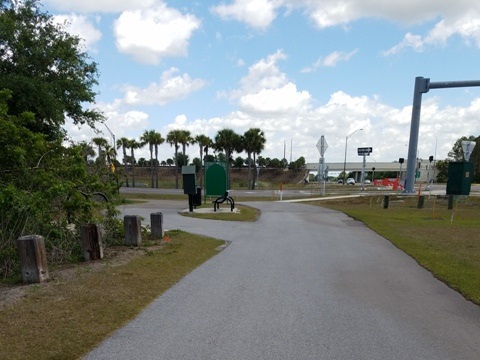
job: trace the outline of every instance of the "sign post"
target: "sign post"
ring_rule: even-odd
[[[362,187],[362,191],[365,190],[364,183],[365,179],[366,161],[366,156],[369,156],[373,149],[371,148],[373,147],[362,147],[364,148],[359,148],[358,147],[357,152],[359,156],[363,156],[362,171],[361,179]]]
[[[324,135],[322,135],[316,145],[317,149],[318,149],[321,156],[319,160],[318,181],[320,182],[321,180],[321,194],[325,196],[325,162],[324,155],[327,149],[328,149],[328,145]]]

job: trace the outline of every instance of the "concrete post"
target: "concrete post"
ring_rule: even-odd
[[[140,246],[142,241],[141,234],[141,220],[139,216],[131,215],[125,215],[124,218],[125,240],[125,245],[130,246]]]
[[[164,236],[163,219],[163,215],[160,211],[156,213],[152,213],[150,214],[151,226],[151,235],[156,238],[160,237],[163,238]]]
[[[81,227],[81,238],[84,258],[86,261],[99,260],[103,259],[103,250],[100,230],[98,224],[82,224]]]
[[[40,283],[49,279],[47,260],[44,239],[41,235],[27,235],[17,239],[17,244],[21,267],[22,278],[24,283]]]

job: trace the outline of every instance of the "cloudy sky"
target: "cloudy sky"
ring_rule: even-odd
[[[327,162],[343,161],[346,137],[358,129],[363,128],[349,138],[347,160],[361,161],[356,152],[357,147],[374,147],[370,161],[394,161],[407,156],[414,82],[417,75],[434,81],[480,80],[480,2],[476,0],[410,0],[396,1],[374,0],[189,0],[43,0],[44,9],[69,26],[68,31],[85,39],[84,45],[93,60],[99,64],[100,76],[96,106],[106,114],[106,124],[117,137],[139,138],[144,131],[153,129],[165,136],[171,129],[188,129],[193,135],[206,134],[213,138],[219,129],[230,128],[241,134],[255,126],[264,131],[268,142],[262,156],[283,158],[286,143],[286,156],[288,160],[304,156],[308,162],[318,162],[317,140],[324,134],[329,146],[325,155]],[[458,137],[480,134],[480,88],[433,89],[423,97],[418,157],[425,158],[436,153],[437,158],[444,159]],[[67,123],[66,127],[73,140],[90,140],[93,134],[87,127],[79,128]],[[160,160],[173,156],[173,148],[166,144],[160,147]],[[191,145],[188,150],[191,159],[199,155],[198,145]],[[146,148],[136,156],[150,157]],[[104,137],[110,138],[109,132],[100,124]]]

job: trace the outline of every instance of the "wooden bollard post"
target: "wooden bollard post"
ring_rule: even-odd
[[[447,206],[448,210],[452,210],[453,209],[454,201],[454,197],[453,195],[449,195],[448,199],[448,203]]]
[[[103,258],[103,250],[100,230],[98,224],[82,224],[81,227],[81,237],[83,252],[84,259],[87,261],[95,260],[99,260]]]
[[[424,205],[425,196],[424,195],[420,195],[418,198],[418,202],[417,207],[419,209],[423,209]]]
[[[387,195],[385,195],[383,201],[383,209],[388,209],[389,205],[389,196]]]
[[[160,211],[156,213],[152,213],[150,214],[151,228],[151,235],[156,238],[159,237],[163,238],[164,234],[163,223],[163,215]]]
[[[21,270],[22,278],[24,283],[40,283],[49,279],[48,267],[45,247],[44,238],[39,235],[28,235],[19,238],[17,241],[18,250],[21,266]]]
[[[125,240],[125,245],[130,246],[130,245],[137,246],[141,245],[142,240],[141,237],[141,221],[139,216],[131,215],[125,215],[124,218]]]

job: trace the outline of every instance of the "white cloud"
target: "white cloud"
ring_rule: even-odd
[[[424,42],[420,36],[409,33],[407,33],[402,41],[398,44],[388,50],[383,52],[383,55],[387,56],[394,55],[407,48],[411,48],[414,50],[418,52],[423,51],[424,46]]]
[[[158,64],[163,57],[167,57],[186,56],[189,40],[195,30],[199,28],[201,22],[195,16],[181,13],[176,9],[168,7],[162,3],[153,8],[145,9],[130,10],[123,12],[114,24],[114,31],[116,39],[116,44],[119,51],[130,55],[137,61],[149,64]]]
[[[239,103],[240,109],[248,113],[267,113],[271,114],[278,113],[284,114],[290,112],[295,113],[300,109],[308,107],[310,100],[310,94],[306,91],[298,92],[296,87],[293,83],[289,83],[282,87],[274,89],[263,89],[257,93],[253,94],[248,94],[241,97]]]
[[[301,70],[303,73],[307,73],[312,72],[321,67],[332,67],[336,66],[340,62],[347,61],[358,52],[358,48],[348,53],[337,51],[335,51],[324,57],[319,58],[311,67],[308,67]]]
[[[188,74],[184,73],[180,75],[175,75],[180,71],[176,68],[172,68],[167,71],[163,72],[159,82],[157,83],[152,83],[146,88],[139,88],[135,86],[129,85],[124,86],[123,91],[125,92],[124,103],[130,105],[150,105],[155,104],[160,105],[164,105],[168,103],[185,97],[192,92],[197,91],[205,86],[206,82],[201,79],[192,79]]]
[[[212,7],[211,11],[221,17],[222,19],[227,20],[232,19],[243,22],[254,28],[265,28],[269,26],[272,21],[277,17],[277,9],[280,3],[279,1],[265,0],[235,0],[233,4],[229,5],[221,5]]]
[[[95,26],[90,19],[82,15],[70,14],[67,15],[55,15],[53,19],[55,23],[65,26],[65,30],[72,35],[78,36],[84,40],[84,44],[87,50],[95,50],[95,44],[102,38],[102,34]],[[97,23],[101,20],[98,16],[93,20]]]
[[[287,58],[283,51],[280,50],[264,59],[262,59],[253,65],[249,67],[249,72],[241,81],[241,93],[250,93],[262,90],[266,88],[276,88],[285,85],[288,81],[285,73],[281,73],[276,63],[280,60],[283,60]]]
[[[413,49],[415,51],[422,51],[426,46],[445,45],[450,38],[456,35],[459,36],[469,44],[471,40],[476,46],[480,48],[480,10],[478,13],[470,12],[462,17],[453,19],[449,18],[440,20],[425,36],[415,35],[408,33],[401,42],[390,49],[384,52],[384,55],[393,55],[404,49],[409,48]]]
[[[75,11],[87,13],[90,12],[110,12],[115,13],[137,8],[147,8],[152,6],[159,2],[158,0],[82,0],[44,0],[44,3],[62,11]]]

